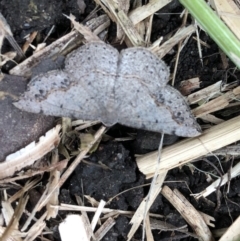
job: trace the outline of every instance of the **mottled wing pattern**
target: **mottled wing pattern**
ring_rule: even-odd
[[[19,102],[14,105],[23,110],[37,113],[41,112],[46,115],[63,116],[74,118],[79,118],[87,120],[99,120],[107,124],[109,117],[109,109],[113,108],[110,103],[110,97],[113,92],[113,90],[119,52],[110,46],[103,43],[90,43],[76,50],[69,54],[65,61],[65,70],[63,71],[57,70],[36,76],[29,84],[29,89],[24,95]]]
[[[164,62],[160,60],[148,50],[141,48],[130,48],[121,52],[118,69],[118,77],[115,86],[116,109],[117,109],[119,118],[118,122],[124,125],[132,127],[170,134],[174,134],[182,136],[194,136],[199,134],[198,130],[200,129],[191,113],[189,108],[186,102],[179,92],[170,86],[166,85],[168,80],[169,74],[168,69]]]
[[[76,85],[77,84],[76,88],[72,88],[73,92],[78,92],[78,98],[73,102],[73,106],[81,106],[86,110],[84,113],[82,109],[75,109],[77,113],[79,111],[79,115],[75,118],[82,118],[92,120],[99,120],[106,124],[111,125],[116,124],[116,119],[111,120],[112,114],[111,112],[114,110],[114,98],[113,93],[115,82],[119,52],[111,46],[100,42],[92,42],[85,45],[68,55],[65,62],[65,70]],[[87,110],[88,115],[85,114]]]
[[[69,54],[65,61],[65,69],[52,71],[34,77],[29,84],[29,88],[21,99],[14,105],[23,110],[37,113],[41,112],[47,115],[60,116],[64,116],[89,120],[98,120],[107,125],[112,125],[118,122],[124,125],[131,127],[170,134],[174,134],[182,136],[195,136],[200,134],[200,128],[193,116],[185,100],[178,91],[167,85],[169,74],[168,68],[163,61],[159,60],[156,56],[146,49],[142,48],[130,48],[123,51],[119,54],[117,50],[110,46],[100,42],[94,43],[94,42],[85,45]]]
[[[145,48],[137,47],[130,48],[123,50],[120,54],[119,59],[118,74],[125,76],[134,76],[140,79],[142,83],[146,85],[150,91],[154,91],[156,88],[165,87],[169,79],[169,70],[165,63],[152,53]]]
[[[68,76],[65,72],[58,70],[54,70],[36,76],[31,80],[28,86],[28,89],[20,99],[18,102],[14,103],[15,106],[21,109],[29,112],[38,113],[43,113],[46,115],[61,116],[62,110],[66,105],[66,101],[64,95],[69,88],[71,84]],[[70,116],[69,114],[65,116]]]

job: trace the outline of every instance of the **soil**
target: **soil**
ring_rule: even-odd
[[[136,210],[138,206],[148,191],[148,187],[138,187],[143,184],[149,183],[139,171],[135,162],[134,155],[146,153],[157,149],[160,141],[160,134],[139,130],[135,130],[118,125],[110,129],[107,134],[113,137],[125,137],[130,133],[137,133],[135,140],[124,142],[116,142],[109,140],[100,144],[97,150],[86,159],[92,164],[82,163],[76,168],[73,174],[63,186],[59,197],[61,202],[65,203],[76,204],[75,195],[89,195],[98,201],[102,199],[106,201],[123,191],[133,187],[137,187],[114,198],[107,207],[124,210]],[[89,0],[85,0],[86,6],[83,13],[79,8],[78,1],[74,0],[64,1],[50,0],[1,0],[0,5],[0,11],[6,19],[12,30],[15,39],[21,46],[24,42],[24,36],[34,31],[39,31],[38,37],[34,43],[41,42],[45,38],[51,27],[55,25],[54,31],[48,40],[49,44],[71,30],[70,22],[62,15],[73,13],[79,21],[83,21],[94,8],[95,4]],[[190,194],[202,192],[208,185],[206,173],[210,172],[218,175],[215,169],[204,160],[193,163],[198,168],[193,171],[187,166],[169,171],[165,182],[171,189],[176,188],[199,210],[216,218],[215,229],[228,228],[240,214],[240,179],[236,178],[231,181],[230,189],[227,194],[227,186],[221,188],[221,206],[216,210],[217,201],[216,193],[211,194],[207,200],[196,201]],[[181,52],[176,81],[176,88],[178,88],[180,81],[195,77],[199,77],[201,81],[201,88],[214,83],[219,80],[233,81],[240,77],[236,75],[228,78],[227,71],[223,67],[218,47],[202,30],[200,36],[202,40],[207,42],[210,48],[202,47],[203,66],[199,58],[196,41],[191,38]],[[152,42],[161,36],[165,36],[178,28],[181,24],[179,14],[183,9],[177,0],[167,6],[154,16],[153,25]],[[164,215],[164,221],[180,227],[187,223],[170,203],[163,197],[159,195],[151,208],[151,212]],[[119,216],[114,227],[107,233],[103,240],[114,241],[126,240],[126,236],[130,228],[128,217]],[[153,230],[154,240],[195,240],[187,235],[176,231],[165,231]],[[222,163],[224,174],[228,171],[231,165],[236,164],[239,160],[227,161],[225,157],[220,156],[218,161],[215,157],[207,158],[220,170],[219,159]],[[60,212],[57,220],[50,220],[48,226],[54,231],[54,235],[47,237],[51,240],[60,240],[57,230],[58,222],[65,218],[67,212]],[[172,73],[176,48],[163,59],[169,65]],[[164,145],[170,145],[180,139],[175,136],[166,136]],[[115,40],[114,24],[111,24],[108,39],[113,44]],[[3,53],[12,48],[8,42],[4,40]],[[141,229],[134,236],[134,240],[141,240]],[[7,63],[2,70],[7,73],[10,67]],[[233,65],[229,62],[229,68]],[[83,200],[87,206],[87,200]]]

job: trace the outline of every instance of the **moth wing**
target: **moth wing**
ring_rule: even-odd
[[[114,101],[111,97],[114,88],[118,57],[118,51],[111,47],[103,43],[90,43],[74,51],[66,58],[64,71],[56,70],[41,74],[35,77],[30,81],[28,90],[15,105],[17,107],[23,110],[31,112],[39,113],[41,112],[46,115],[63,116],[88,120],[98,120],[108,124],[109,120],[109,110],[114,109]],[[116,123],[115,119],[111,119],[114,123],[109,124],[114,124]]]
[[[121,77],[117,80],[121,83],[132,82],[128,86],[127,91],[122,92],[120,88],[116,97],[117,99],[124,95],[124,97],[118,106],[119,118],[119,123],[130,127],[169,134],[188,137],[196,136],[200,134],[201,130],[194,117],[191,113],[190,109],[186,102],[179,92],[172,87],[168,86],[152,93],[146,87],[141,85],[138,79],[134,78],[128,79]]]
[[[84,87],[91,97],[95,99],[97,104],[99,104],[99,111],[102,110],[104,111],[102,120],[104,123],[109,122],[112,116],[112,111],[114,111],[114,91],[117,68],[118,63],[119,53],[115,48],[102,42],[90,42],[79,48],[68,55],[65,62],[65,71],[74,79],[81,82],[85,81],[88,83],[83,85]],[[112,121],[115,123],[114,118]]]
[[[158,89],[164,87],[167,83],[169,79],[169,69],[164,62],[151,52],[145,48],[137,47],[132,48],[128,48],[122,51],[121,52],[119,58],[118,74],[128,76],[134,76],[138,78],[144,85],[148,87],[150,91],[155,91],[156,87]]]
[[[72,82],[68,74],[62,71],[58,70],[54,70],[47,73],[38,75],[32,79],[28,86],[28,90],[24,94],[19,100],[20,101],[13,103],[16,107],[22,110],[35,113],[42,113],[46,115],[67,117],[88,120],[101,120],[102,110],[100,111],[99,103],[96,102],[92,97],[97,91],[92,90],[90,95],[84,87],[85,82]]]

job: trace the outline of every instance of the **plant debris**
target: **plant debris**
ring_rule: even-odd
[[[202,29],[199,25],[177,0],[149,1],[145,5],[140,2],[96,0],[97,7],[92,1],[46,1],[24,0],[20,2],[15,0],[8,1],[4,0],[0,4],[2,25],[1,54],[2,75],[0,85],[1,102],[0,107],[2,128],[0,128],[1,142],[1,161],[0,165],[1,181],[1,219],[0,232],[1,240],[74,240],[77,236],[83,240],[163,240],[236,240],[240,238],[239,227],[240,204],[239,164],[239,87],[240,73],[235,66]],[[51,69],[50,63],[68,54],[86,42],[96,40],[113,46],[120,51],[125,48],[140,46],[151,51],[168,64],[171,73],[169,79],[175,87],[184,90],[188,102],[204,132],[198,137],[183,139],[167,136],[171,140],[163,142],[165,146],[157,152],[149,153],[145,152],[156,150],[162,136],[151,133],[140,135],[138,130],[118,125],[109,128],[102,126],[99,121],[71,120],[67,118],[58,119],[22,112],[15,108],[12,104],[26,88],[26,80],[39,72],[34,67],[41,63]],[[236,1],[212,0],[210,4],[238,37],[239,35],[239,9]],[[24,46],[25,61],[17,45]],[[239,56],[230,56],[236,64],[239,60]],[[61,63],[54,66],[59,71],[63,68]],[[2,40],[5,36],[13,46]],[[48,68],[39,70],[47,73]],[[17,52],[22,58],[15,57]],[[100,89],[94,95],[100,95]],[[153,177],[152,183],[147,179]],[[145,153],[142,157],[136,154]],[[75,65],[79,70],[82,66]]]

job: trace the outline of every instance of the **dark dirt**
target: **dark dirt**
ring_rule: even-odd
[[[98,201],[102,198],[106,201],[121,192],[132,187],[137,187],[147,182],[138,170],[134,158],[134,154],[145,153],[157,149],[160,139],[160,135],[143,131],[138,131],[117,125],[111,129],[108,134],[114,137],[125,137],[129,133],[137,132],[136,140],[127,142],[119,143],[111,141],[101,143],[97,151],[92,154],[87,160],[95,165],[81,163],[61,190],[60,201],[66,203],[76,204],[74,195],[90,195]],[[39,30],[39,36],[34,44],[43,40],[52,26],[57,26],[47,42],[51,42],[62,36],[71,30],[70,22],[61,14],[73,13],[81,22],[94,8],[95,3],[85,0],[86,6],[84,13],[80,13],[76,0],[64,1],[47,0],[42,1],[32,0],[1,0],[0,5],[0,10],[10,26],[16,40],[21,46],[24,42],[23,38],[26,34]],[[231,181],[230,192],[226,193],[227,186],[221,188],[221,207],[215,211],[217,201],[215,192],[207,198],[213,203],[202,200],[197,201],[189,194],[200,192],[209,185],[205,174],[196,170],[192,173],[189,167],[185,166],[181,169],[177,168],[168,172],[165,184],[172,188],[178,188],[191,203],[199,210],[215,217],[215,228],[228,228],[240,213],[240,179],[236,178]],[[183,80],[194,77],[200,77],[202,88],[212,84],[221,79],[233,81],[240,77],[231,76],[229,79],[222,64],[218,48],[208,36],[201,32],[201,39],[207,42],[212,48],[203,48],[203,67],[199,59],[196,41],[190,38],[187,44],[181,52],[177,75],[176,86]],[[174,4],[164,7],[154,18],[153,25],[152,42],[160,36],[164,36],[175,30],[182,24],[178,14],[183,8],[174,0]],[[139,204],[148,191],[148,187],[139,187],[116,197],[107,207],[125,210],[136,210]],[[159,195],[152,207],[151,211],[165,216],[165,221],[179,227],[186,224],[184,220],[165,198]],[[128,217],[120,216],[116,220],[116,224],[103,240],[116,241],[125,240],[130,226]],[[184,234],[177,232],[161,232],[154,230],[154,240],[194,240]],[[198,169],[216,174],[216,170],[204,160],[193,163]],[[48,225],[54,232],[53,240],[60,240],[55,227],[59,223],[54,220],[50,220]],[[168,54],[164,59],[173,70],[175,51],[174,54]],[[230,169],[230,162],[225,161],[225,157],[218,157],[222,162],[224,173]],[[168,136],[165,144],[172,144],[179,138]],[[13,149],[17,149],[25,145],[25,140],[20,139]],[[9,85],[12,89],[21,79],[10,79]],[[3,52],[12,49],[6,40],[3,47]],[[208,159],[220,169],[218,161],[214,158]],[[115,32],[111,31],[108,39],[115,40]],[[43,117],[34,115],[35,121],[41,122]],[[135,240],[141,240],[141,231],[135,235]],[[20,114],[12,115],[13,121],[18,119]],[[63,219],[66,213],[60,212],[59,220]],[[12,111],[8,105],[6,112]],[[15,130],[16,134],[20,135],[20,131]],[[106,170],[99,163],[105,164]],[[34,141],[36,136],[28,131],[32,135]],[[113,23],[110,30],[115,29]],[[1,132],[1,140],[5,133]],[[233,165],[239,161],[235,159]],[[6,71],[9,66],[4,66]],[[11,134],[9,139],[14,139]],[[171,16],[164,13],[172,13]],[[4,112],[0,112],[2,116],[4,116]],[[45,129],[39,132],[44,133]]]
[[[20,149],[33,141],[37,140],[41,135],[50,129],[54,126],[54,118],[49,116],[38,115],[21,111],[17,108],[13,108],[12,102],[16,101],[17,97],[26,89],[27,82],[23,77],[6,75],[2,81],[0,81],[0,91],[4,93],[0,100],[0,144],[1,148],[0,155],[0,161],[4,161],[5,157],[10,154]]]

